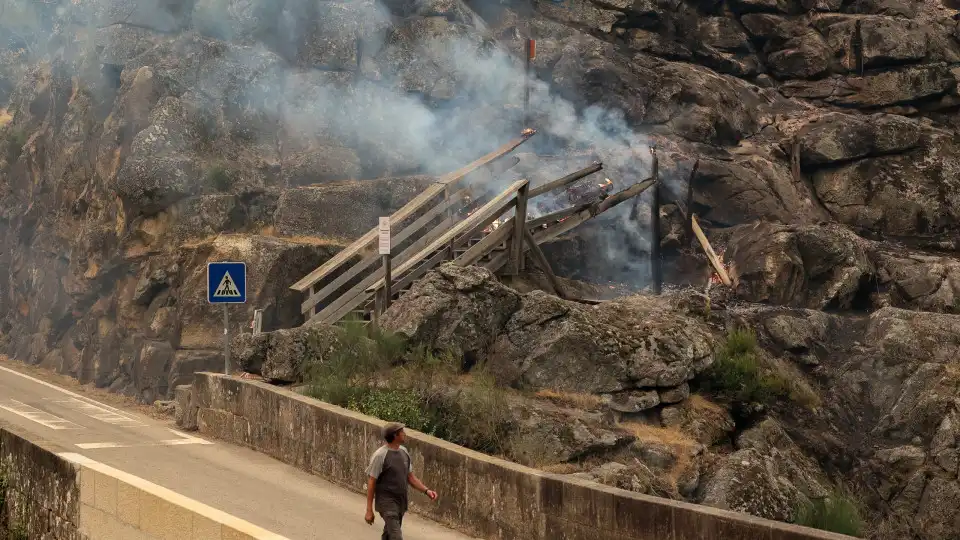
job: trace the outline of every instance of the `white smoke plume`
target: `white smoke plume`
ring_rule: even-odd
[[[173,41],[179,32],[192,29],[212,38],[232,40],[220,61],[198,64],[197,86],[213,105],[242,111],[242,120],[255,117],[276,120],[307,134],[320,132],[357,151],[363,164],[382,163],[384,154],[410,165],[393,167],[389,172],[441,174],[460,167],[519,135],[523,127],[533,127],[540,133],[517,152],[569,155],[565,170],[545,169],[534,184],[568,174],[599,158],[605,170],[584,180],[595,183],[610,177],[617,192],[648,177],[650,168],[648,137],[629,125],[620,111],[573,103],[552,92],[548,81],[530,80],[530,115],[535,125],[523,126],[524,59],[510,53],[486,34],[481,20],[463,4],[454,8],[461,22],[453,23],[438,18],[400,19],[397,11],[431,13],[426,3],[397,6],[366,0],[64,0],[52,10],[29,0],[0,0],[0,35],[8,49],[25,45],[36,59],[70,53],[63,45],[80,30],[94,36],[98,51],[120,50],[126,68],[137,67],[142,52],[127,43],[110,43],[110,27],[149,29]],[[624,246],[646,246],[647,224],[629,220],[632,201],[611,211],[617,218],[603,221],[613,227],[606,251],[611,264],[632,277],[647,274],[647,266],[632,247],[627,255]],[[342,57],[352,58],[339,43],[354,45],[353,37],[361,38],[360,57],[356,64],[332,62],[318,70],[294,65],[292,58],[316,39]],[[496,180],[500,186],[514,180],[515,172]],[[189,54],[179,61],[190,63]]]

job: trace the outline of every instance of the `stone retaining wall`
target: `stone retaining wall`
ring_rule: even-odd
[[[433,504],[420,495],[412,495],[412,510],[460,531],[480,538],[503,540],[805,540],[841,540],[849,537],[762,519],[743,514],[638,494],[568,477],[546,473],[487,456],[409,429],[408,443],[418,476],[441,493],[438,502]],[[369,455],[381,444],[379,436],[382,421],[337,407],[262,382],[248,381],[216,374],[198,373],[192,388],[178,388],[178,419],[184,428],[196,427],[201,433],[260,451],[360,493],[365,489],[365,469]]]

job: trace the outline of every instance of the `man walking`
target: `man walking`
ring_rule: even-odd
[[[407,449],[402,445],[405,441],[404,425],[399,423],[390,423],[383,427],[382,434],[386,444],[382,446],[372,455],[368,469],[366,522],[372,525],[374,521],[374,500],[376,504],[375,508],[385,522],[381,540],[402,540],[401,528],[403,516],[408,507],[407,488],[408,484],[427,495],[431,500],[437,500],[437,493],[427,488],[414,474],[412,468],[412,460]]]

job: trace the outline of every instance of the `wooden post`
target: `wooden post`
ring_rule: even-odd
[[[563,299],[567,299],[566,295],[563,291],[562,286],[557,277],[553,272],[545,255],[539,247],[529,230],[523,227],[525,241],[530,247],[532,253],[537,264],[546,275],[557,296]]]
[[[452,239],[447,247],[449,251],[449,255],[451,259],[455,257],[455,246],[454,239]],[[453,207],[453,205],[448,205],[446,212],[447,218],[453,218],[456,210]],[[449,201],[451,194],[450,186],[446,186],[444,190],[444,201],[445,203]]]
[[[536,54],[536,44],[534,39],[527,39],[525,47],[526,57],[525,61],[524,84],[524,103],[523,124],[520,128],[526,128],[531,121],[529,109],[530,87],[531,82],[532,62],[535,58]]]
[[[690,174],[688,181],[688,185],[686,197],[686,214],[684,217],[684,235],[688,246],[693,237],[693,228],[692,224],[693,214],[693,182],[699,167],[699,157],[695,162]]]
[[[658,175],[658,158],[656,152],[655,146],[651,146],[650,150],[653,158],[652,163],[652,177],[654,181],[651,206],[651,252],[652,286],[654,294],[660,294],[662,289],[662,271],[660,249],[660,236],[661,232],[660,223],[660,187]]]
[[[383,297],[383,310],[386,311],[390,306],[392,298],[391,283],[392,285],[391,266],[391,256],[389,255],[383,255],[384,276]]]
[[[694,216],[692,220],[693,228],[695,234],[708,258],[709,261],[725,286],[732,287],[732,282],[722,263],[717,256]]]
[[[522,245],[524,240],[524,232],[526,229],[526,223],[527,205],[529,189],[529,183],[524,183],[517,192],[515,211],[513,238],[510,246],[512,266],[511,271],[512,275],[519,275],[524,266],[524,262]]]

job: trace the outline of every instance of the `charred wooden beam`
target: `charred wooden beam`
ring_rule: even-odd
[[[688,245],[691,240],[693,235],[692,231],[693,207],[693,182],[698,170],[700,159],[698,158],[695,162],[689,176],[687,190],[685,206],[683,218],[684,218],[684,228],[685,240]]]
[[[586,221],[640,194],[654,184],[653,178],[649,178],[601,201],[553,213],[551,216],[566,215],[566,217],[545,225],[544,217],[528,222],[527,227],[538,245],[551,240],[575,228]],[[483,265],[494,273],[510,260],[507,254],[499,254]]]
[[[700,227],[694,215],[692,221],[694,233],[698,239],[707,256],[709,261],[720,278],[723,284],[729,287],[732,286],[732,282],[725,268]]]
[[[556,295],[563,299],[568,299],[559,280],[552,270],[548,260],[528,229],[525,226],[523,229],[524,239],[534,256],[534,260],[547,277]]]
[[[651,210],[651,252],[652,286],[654,294],[660,294],[662,289],[662,261],[660,251],[660,239],[661,235],[660,218],[660,208],[661,204],[660,197],[660,185],[658,181],[658,158],[655,147],[651,146],[650,150],[652,155],[652,177],[654,182],[652,195]]]
[[[601,162],[597,161],[590,166],[548,183],[530,190],[529,196],[532,198],[565,186],[596,172],[602,170],[603,166]]]

